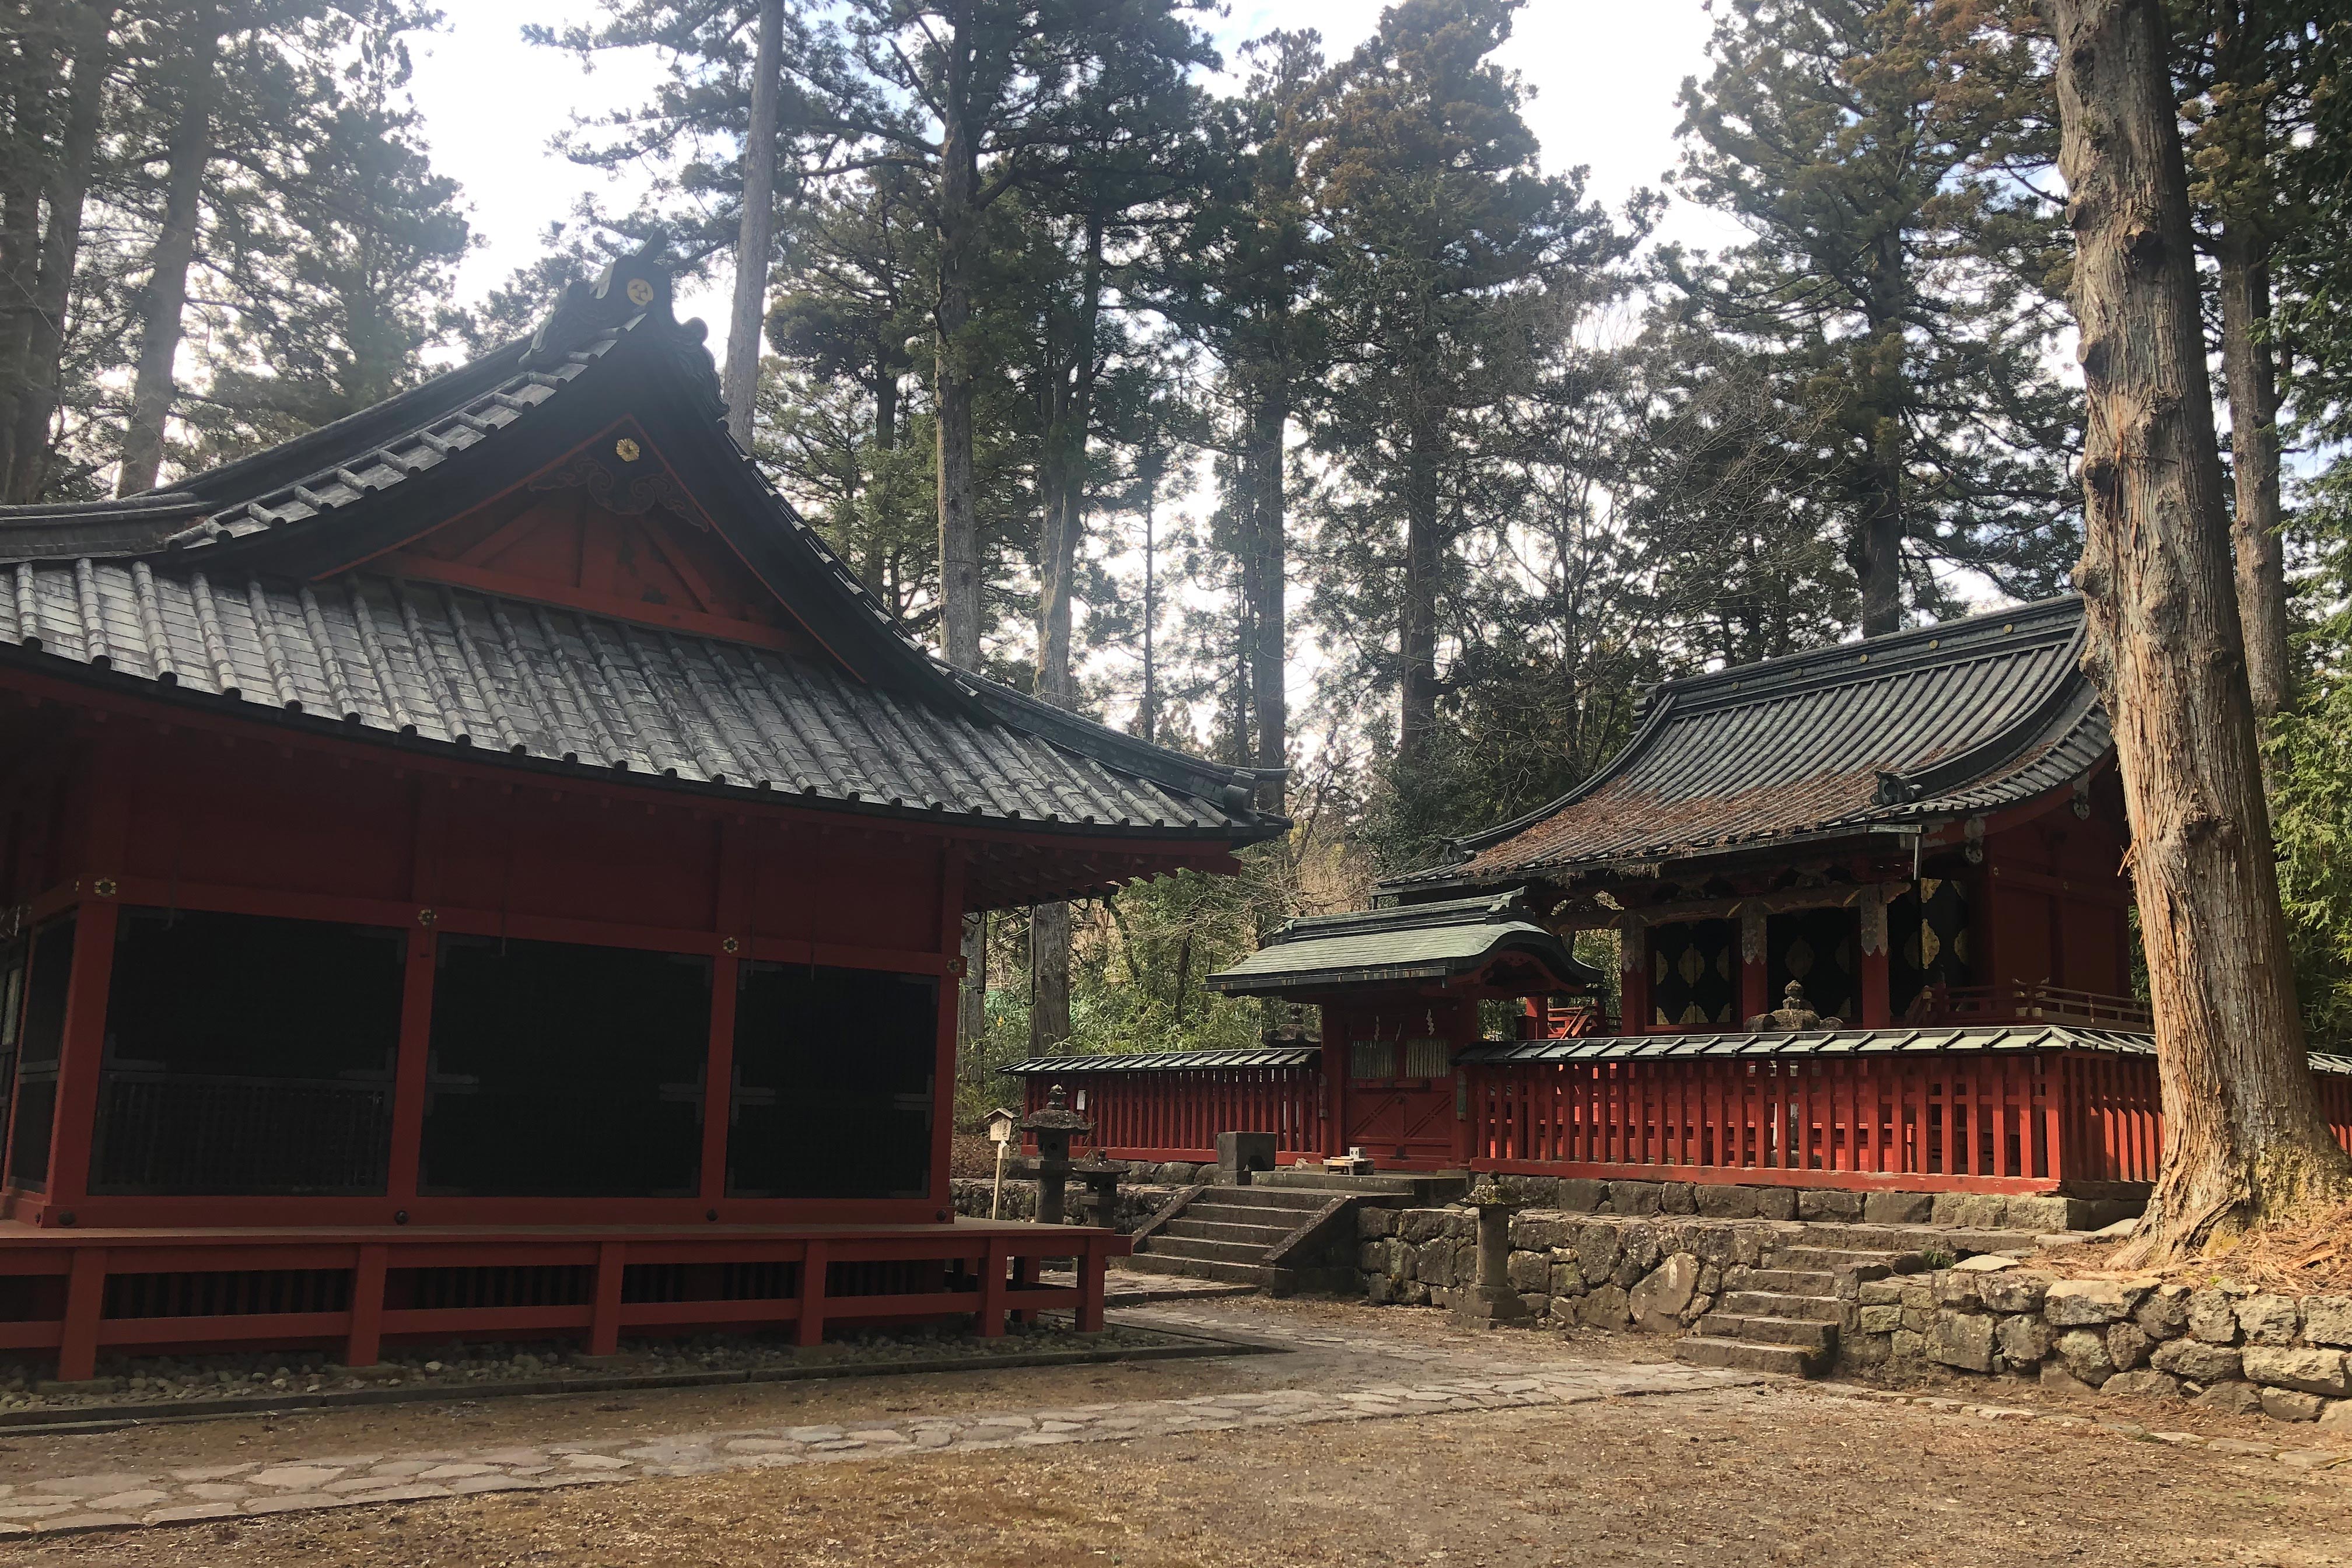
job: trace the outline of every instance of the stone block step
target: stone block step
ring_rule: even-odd
[[[1178,1221],[1240,1227],[1269,1233],[1274,1240],[1289,1234],[1313,1218],[1313,1211],[1297,1212],[1272,1208],[1206,1204],[1197,1201],[1183,1210]]]
[[[1802,1246],[1778,1248],[1769,1255],[1774,1268],[1791,1270],[1856,1274],[1864,1279],[1882,1279],[1893,1274],[1916,1272],[1922,1265],[1916,1254],[1910,1254]]]
[[[1290,1235],[1295,1227],[1287,1224],[1244,1223],[1227,1220],[1224,1215],[1231,1213],[1260,1214],[1265,1211],[1220,1211],[1213,1215],[1201,1215],[1196,1205],[1181,1217],[1167,1224],[1155,1237],[1170,1237],[1199,1240],[1250,1244],[1264,1248],[1274,1247]]]
[[[1696,1327],[1702,1335],[1749,1342],[1795,1345],[1827,1354],[1838,1341],[1838,1325],[1825,1321],[1749,1316],[1726,1312],[1710,1312],[1701,1319]]]
[[[1137,1252],[1122,1261],[1121,1268],[1134,1273],[1181,1276],[1254,1287],[1264,1284],[1265,1271],[1261,1266]]]
[[[1263,1263],[1266,1250],[1265,1246],[1251,1242],[1230,1242],[1166,1236],[1163,1232],[1146,1238],[1133,1257],[1155,1257],[1224,1262],[1253,1266]]]
[[[1822,1221],[1805,1224],[1802,1245],[1827,1247],[1909,1253],[1937,1252],[1955,1257],[1975,1253],[2035,1247],[2038,1233],[2032,1231],[1916,1225],[1880,1225]]]
[[[1235,1206],[1287,1211],[1307,1214],[1317,1211],[1342,1193],[1305,1188],[1267,1187],[1255,1184],[1247,1186],[1213,1186],[1202,1193],[1192,1207],[1207,1202],[1222,1206]]]
[[[1843,1306],[1837,1300],[1747,1290],[1728,1292],[1721,1299],[1721,1310],[1730,1314],[1837,1323],[1843,1321]]]
[[[1677,1340],[1674,1348],[1676,1360],[1689,1364],[1780,1373],[1810,1378],[1818,1373],[1824,1357],[1800,1346],[1754,1342],[1696,1334]]]
[[[1834,1271],[1782,1268],[1751,1268],[1746,1278],[1746,1289],[1799,1296],[1832,1298],[1837,1295],[1836,1278]]]
[[[1290,1169],[1255,1173],[1248,1191],[1299,1191],[1318,1193],[1324,1197],[1358,1194],[1399,1196],[1420,1196],[1436,1190],[1462,1185],[1459,1179],[1428,1174],[1400,1173],[1349,1175],[1320,1171]]]

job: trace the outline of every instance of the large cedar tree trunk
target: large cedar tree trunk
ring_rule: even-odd
[[[981,657],[981,591],[973,428],[971,350],[968,339],[972,305],[971,275],[977,241],[978,150],[971,117],[970,49],[960,26],[949,47],[937,212],[939,247],[935,321],[937,334],[935,389],[936,476],[940,582],[940,620],[942,657],[955,668],[977,671]],[[965,916],[962,945],[965,972],[960,1017],[960,1047],[970,1047],[984,1031],[986,916]]]
[[[2161,1173],[2132,1249],[2136,1262],[2171,1259],[2250,1225],[2285,1219],[2352,1194],[2352,1166],[2321,1117],[2295,1008],[2260,774],[2202,342],[2187,185],[2168,78],[2165,24],[2155,0],[2047,0],[2057,37],[2063,168],[2077,249],[2073,288],[2089,410],[2083,475],[2087,513],[2085,553],[2078,571],[2092,628],[2086,668],[2101,689],[2114,727],[2134,843],[2132,856],[2157,1029],[2166,1141]]]
[[[960,37],[949,51],[938,205],[937,367],[935,398],[942,654],[958,668],[977,669],[980,662],[981,586],[974,454],[972,346],[968,340],[972,308],[971,276],[978,239],[978,150],[970,113],[969,53]]]
[[[204,175],[213,149],[212,107],[215,92],[220,26],[215,6],[199,4],[179,40],[184,64],[179,121],[170,138],[164,183],[165,206],[163,226],[151,253],[151,268],[142,304],[141,346],[116,487],[118,497],[135,494],[153,488],[160,471],[166,425],[175,395],[174,363],[183,335],[187,275],[194,257]]]
[[[2231,231],[2237,226],[2225,219],[2218,275],[2222,322],[2222,362],[2231,424],[2235,505],[2232,526],[2237,589],[2252,704],[2258,716],[2272,717],[2292,704],[2295,682],[2290,647],[2284,563],[2276,376],[2267,333],[2270,305],[2267,268],[2256,241]]]
[[[1287,368],[1276,363],[1267,365],[1254,411],[1252,437],[1255,470],[1251,569],[1246,575],[1254,602],[1246,621],[1253,630],[1252,679],[1257,718],[1255,765],[1265,771],[1286,766],[1287,722],[1286,679],[1286,536],[1285,450],[1288,412]],[[1279,812],[1285,800],[1285,782],[1274,777],[1260,784],[1260,805]]]
[[[1072,658],[1074,576],[1084,532],[1087,443],[1093,396],[1099,368],[1095,351],[1103,279],[1104,235],[1100,222],[1088,220],[1077,310],[1072,314],[1066,367],[1054,378],[1041,487],[1044,504],[1039,555],[1041,583],[1035,690],[1039,698],[1066,710],[1076,707],[1076,690]],[[1032,909],[1030,1041],[1033,1055],[1048,1054],[1070,1035],[1071,912],[1066,902],[1052,902]]]
[[[1425,429],[1412,436],[1406,457],[1406,553],[1401,622],[1402,687],[1399,761],[1408,774],[1423,762],[1434,726],[1437,693],[1436,654],[1436,609],[1439,561],[1439,489],[1436,452],[1440,437]]]
[[[745,147],[744,189],[738,243],[727,359],[722,386],[729,432],[742,449],[750,450],[764,312],[765,291],[774,229],[774,199],[783,0],[763,0],[760,9],[749,126]]]
[[[52,157],[49,40],[13,5],[0,12],[0,98],[10,109],[0,147],[0,490],[6,489],[16,458],[12,447],[26,384],[27,350],[34,329],[34,298],[37,289],[42,187],[47,166]]]

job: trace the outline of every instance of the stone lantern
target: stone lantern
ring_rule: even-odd
[[[1476,1211],[1477,1282],[1456,1287],[1451,1306],[1454,1317],[1465,1322],[1486,1325],[1525,1319],[1530,1312],[1510,1284],[1508,1277],[1510,1216],[1530,1205],[1530,1200],[1509,1194],[1489,1178],[1460,1200]]]
[[[1036,1219],[1040,1224],[1057,1225],[1064,1221],[1066,1184],[1076,1167],[1069,1155],[1073,1135],[1091,1134],[1095,1124],[1066,1108],[1066,1091],[1058,1083],[1050,1089],[1046,1106],[1018,1122],[1018,1131],[1034,1137],[1038,1152],[1029,1168],[1040,1184]]]

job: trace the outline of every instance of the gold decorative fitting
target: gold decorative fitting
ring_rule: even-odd
[[[93,890],[99,898],[112,898],[118,890],[118,885],[115,879],[110,878],[100,878],[95,881]]]
[[[644,278],[630,279],[626,288],[626,294],[632,303],[641,308],[648,305],[653,301],[655,291],[652,283]]]
[[[958,980],[962,979],[968,972],[968,962],[964,955],[959,952],[948,959],[947,971],[950,977]]]
[[[614,450],[623,462],[635,462],[641,455],[641,447],[634,439],[626,437],[617,439]]]
[[[739,952],[740,944],[737,938],[730,936],[722,940],[722,950],[725,953],[733,954]]]
[[[420,926],[431,928],[436,922],[437,918],[436,911],[429,908],[419,909],[416,919]]]

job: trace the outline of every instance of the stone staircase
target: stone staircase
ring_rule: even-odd
[[[1355,1206],[1366,1204],[1402,1206],[1450,1198],[1462,1184],[1458,1180],[1406,1175],[1336,1176],[1317,1172],[1262,1172],[1250,1185],[1189,1188],[1139,1227],[1126,1269],[1259,1286],[1276,1295],[1308,1289],[1357,1292]]]
[[[1170,1218],[1159,1216],[1140,1233],[1124,1267],[1133,1271],[1189,1276],[1231,1283],[1265,1285],[1269,1256],[1280,1249],[1302,1226],[1311,1223],[1331,1202],[1328,1193],[1253,1185],[1206,1187],[1170,1206],[1177,1211]]]
[[[1928,1266],[1924,1251],[1895,1247],[1874,1247],[1813,1244],[1809,1237],[1807,1244],[1780,1247],[1765,1257],[1765,1266],[1749,1270],[1742,1289],[1723,1293],[1717,1308],[1699,1320],[1695,1332],[1675,1342],[1675,1359],[1689,1363],[1816,1377],[1835,1360],[1840,1330],[1850,1326],[1860,1282],[1918,1271]]]

